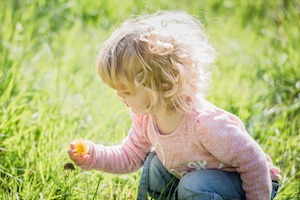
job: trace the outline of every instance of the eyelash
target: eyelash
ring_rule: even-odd
[[[129,91],[120,91],[120,93],[127,96],[131,95],[131,92]]]

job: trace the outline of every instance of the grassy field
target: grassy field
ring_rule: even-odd
[[[247,1],[229,0],[193,1],[189,0],[175,1],[125,0],[121,2],[116,0],[83,1],[77,0],[1,0],[0,5],[0,123],[0,199],[135,199],[139,178],[139,172],[127,175],[118,176],[95,171],[84,172],[77,168],[70,170],[64,169],[64,165],[70,161],[66,152],[70,141],[80,138],[84,138],[107,145],[119,143],[125,136],[130,125],[128,111],[116,97],[112,91],[102,84],[96,72],[95,64],[96,50],[119,22],[133,14],[141,14],[153,12],[159,9],[180,9],[202,18],[211,42],[218,52],[218,58],[213,69],[213,78],[208,99],[217,105],[239,116],[244,122],[248,131],[260,144],[265,151],[272,157],[275,164],[281,168],[282,177],[280,191],[276,199],[300,199],[300,55],[299,51],[300,41],[300,4],[298,0],[265,0]]]

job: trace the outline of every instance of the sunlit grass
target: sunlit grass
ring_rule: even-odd
[[[15,1],[0,1],[1,40],[0,53],[0,199],[135,199],[139,178],[139,172],[127,175],[113,175],[95,171],[84,172],[77,167],[73,170],[63,167],[70,162],[67,153],[70,142],[79,138],[87,139],[107,145],[119,143],[125,136],[130,125],[129,113],[112,91],[102,84],[95,70],[96,49],[118,22],[132,14],[145,13],[159,9],[183,9],[195,15],[202,16],[207,27],[210,39],[218,53],[218,59],[213,69],[212,83],[208,97],[213,103],[238,115],[244,122],[249,133],[260,143],[262,147],[273,159],[274,163],[281,168],[283,178],[277,199],[299,199],[300,187],[299,179],[300,153],[300,113],[300,72],[299,68],[300,56],[298,51],[299,43],[299,28],[293,23],[299,20],[299,3],[292,1],[286,5],[280,1],[265,3],[261,0],[253,2],[227,1],[216,0],[203,2],[183,1],[124,1],[124,7],[115,6],[119,1],[78,2],[74,1]]]

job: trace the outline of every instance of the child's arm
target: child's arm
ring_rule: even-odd
[[[249,136],[239,118],[226,112],[219,110],[214,111],[200,115],[196,122],[197,126],[198,138],[202,145],[214,156],[223,163],[236,168],[236,169],[240,174],[242,182],[242,186],[246,195],[246,199],[256,200],[259,199],[270,199],[271,189],[271,180],[268,163],[265,154],[261,148],[252,137]]]
[[[151,149],[151,145],[142,133],[140,129],[137,124],[133,123],[128,135],[124,140],[121,145],[109,146],[104,146],[98,143],[97,145],[90,141],[86,141],[89,148],[89,153],[86,155],[76,155],[72,154],[72,143],[69,152],[70,158],[80,167],[85,170],[95,169],[107,172],[121,174],[136,171],[142,166],[145,158],[147,154]]]

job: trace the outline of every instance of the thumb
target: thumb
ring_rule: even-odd
[[[75,148],[75,142],[73,141],[71,142],[70,143],[70,148],[73,149]]]

